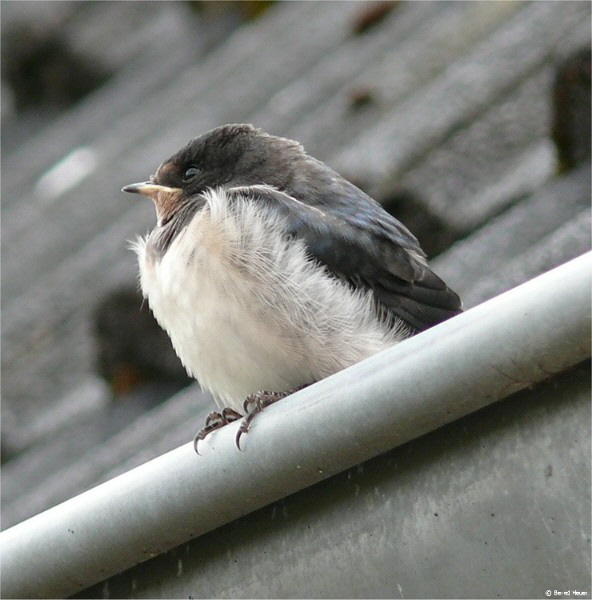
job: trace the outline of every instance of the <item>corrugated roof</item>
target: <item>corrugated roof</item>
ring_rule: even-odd
[[[556,67],[567,54],[590,43],[590,4],[577,2],[513,3],[401,2],[380,22],[360,36],[353,29],[364,3],[279,3],[259,19],[242,26],[211,52],[203,54],[191,18],[178,3],[158,3],[158,10],[147,12],[145,45],[136,46],[106,84],[31,135],[2,158],[2,409],[3,447],[20,455],[3,467],[3,527],[16,522],[181,443],[191,436],[209,405],[194,387],[154,409],[114,436],[97,431],[97,424],[116,417],[106,389],[93,369],[92,308],[105,293],[136,281],[135,259],[125,243],[152,225],[153,208],[120,195],[120,185],[143,178],[190,137],[221,123],[245,121],[302,141],[306,148],[385,202],[400,187],[413,193],[419,239],[440,235],[453,245],[433,260],[438,272],[473,305],[589,250],[589,166],[559,176],[551,138],[551,89]],[[39,180],[64,160],[73,186],[58,193],[39,189]],[[95,5],[105,22],[129,19],[118,2]],[[422,229],[422,214],[442,230]],[[74,31],[94,25],[80,16]],[[71,27],[58,32],[73,43]]]

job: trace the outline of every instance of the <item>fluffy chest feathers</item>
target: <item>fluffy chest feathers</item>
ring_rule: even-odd
[[[307,257],[303,242],[287,238],[282,218],[256,203],[248,194],[231,197],[222,190],[205,193],[206,203],[176,235],[164,253],[159,248],[159,237],[164,233],[158,229],[136,243],[142,291],[161,326],[168,332],[177,353],[190,374],[196,377],[203,387],[211,391],[219,404],[242,410],[242,402],[247,395],[259,390],[284,391],[319,380],[391,345],[406,336],[404,329],[391,329],[377,317],[370,292],[357,291],[329,274],[321,265]]]

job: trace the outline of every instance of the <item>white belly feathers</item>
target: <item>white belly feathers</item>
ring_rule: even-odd
[[[177,353],[190,374],[197,378],[203,388],[212,392],[218,404],[242,411],[242,402],[247,395],[259,390],[284,391],[319,380],[394,344],[408,335],[404,328],[392,329],[377,318],[370,292],[356,291],[330,274],[307,255],[302,241],[286,240],[284,220],[247,197],[230,199],[222,189],[206,192],[206,205],[178,235],[161,258],[146,250],[150,237],[138,239],[134,247],[138,256],[142,291],[161,326],[168,332]]]

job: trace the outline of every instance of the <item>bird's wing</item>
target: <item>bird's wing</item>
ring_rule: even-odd
[[[229,188],[226,193],[249,198],[275,212],[279,210],[287,222],[287,235],[303,240],[310,255],[338,277],[354,286],[373,290],[378,307],[391,317],[399,317],[415,330],[423,330],[460,312],[461,303],[459,297],[426,265],[423,253],[414,237],[406,228],[378,205],[366,214],[355,213],[312,206],[298,200],[286,193],[269,186],[253,186]]]

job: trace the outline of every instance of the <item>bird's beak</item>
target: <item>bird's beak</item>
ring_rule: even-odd
[[[158,194],[162,192],[169,194],[176,194],[180,192],[181,188],[173,188],[156,184],[149,181],[131,184],[130,184],[122,188],[122,192],[135,193],[141,194],[148,197],[153,198]]]

